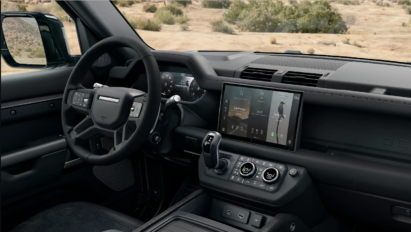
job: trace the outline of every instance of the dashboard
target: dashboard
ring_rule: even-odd
[[[163,98],[168,98],[174,95],[179,95],[183,101],[187,101],[191,102],[196,101],[204,95],[206,91],[199,86],[194,78],[192,74],[187,73],[169,72],[161,72],[161,93]]]
[[[201,154],[200,143],[209,130],[219,131],[223,136],[221,144],[222,155],[234,154],[284,164],[290,164],[306,168],[310,178],[317,184],[323,200],[331,209],[361,219],[374,221],[378,218],[380,222],[391,226],[410,229],[410,219],[390,211],[393,206],[411,208],[411,194],[410,190],[411,176],[411,81],[411,69],[409,64],[404,64],[345,58],[245,52],[223,52],[193,51],[187,52],[153,51],[164,76],[162,83],[163,98],[167,98],[178,92],[186,102],[182,102],[182,110],[180,126],[176,128],[173,138],[174,144],[180,148],[181,154]],[[223,87],[226,83],[256,86],[263,89],[282,89],[291,92],[302,92],[303,100],[300,110],[300,119],[295,152],[285,149],[274,149],[268,145],[260,146],[257,141],[267,142],[267,135],[273,136],[277,141],[276,124],[273,131],[265,124],[257,127],[244,124],[241,133],[241,124],[229,123],[225,126],[226,134],[222,131],[224,124],[219,121],[225,116],[220,110],[224,96]],[[247,188],[219,182],[221,176],[210,176],[203,179],[208,187],[227,194],[243,197],[249,192],[248,200],[257,198]],[[194,80],[198,86],[199,94],[190,91],[190,86]],[[281,102],[277,102],[272,109],[278,110]],[[286,186],[282,186],[273,196],[267,196],[273,198]],[[279,137],[278,144],[288,141]],[[243,189],[240,196],[235,190]],[[232,132],[235,137],[231,138],[228,134]],[[269,194],[261,190],[260,195]],[[250,108],[256,104],[250,101]],[[254,134],[257,128],[260,136]],[[375,206],[370,211],[369,205]]]

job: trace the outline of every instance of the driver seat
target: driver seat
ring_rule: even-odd
[[[110,231],[123,232],[131,232],[145,223],[134,218],[99,205],[85,202],[72,202],[55,206],[37,214],[19,225],[11,231],[14,232],[71,232],[75,231],[82,232],[106,232]]]

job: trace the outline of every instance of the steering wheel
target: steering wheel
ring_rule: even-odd
[[[63,95],[62,112],[62,122],[64,134],[68,145],[77,156],[88,163],[98,165],[108,165],[121,161],[133,153],[145,142],[156,123],[160,110],[161,99],[160,80],[160,74],[158,65],[150,50],[140,42],[127,37],[113,36],[98,42],[85,53],[75,66],[69,78]],[[116,87],[104,87],[96,89],[87,89],[81,84],[93,63],[102,55],[113,49],[127,46],[138,53],[145,66],[148,86],[148,93],[136,89]],[[87,149],[90,139],[104,137],[104,136],[113,138],[112,148],[105,154],[101,155],[93,154],[93,149]],[[81,114],[86,116],[82,121],[78,120]]]

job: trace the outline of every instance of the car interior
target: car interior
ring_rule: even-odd
[[[98,232],[183,231],[346,232],[376,232],[411,231],[411,63],[325,55],[309,55],[296,51],[277,53],[254,51],[188,50],[183,51],[155,50],[146,43],[111,1],[57,1],[58,5],[69,15],[75,24],[81,55],[70,55],[63,24],[59,18],[47,13],[14,11],[1,13],[1,58],[13,69],[42,69],[38,71],[1,75],[1,231],[94,231]],[[33,64],[13,56],[7,21],[34,25],[47,60]]]

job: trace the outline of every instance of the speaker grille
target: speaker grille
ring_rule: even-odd
[[[115,164],[106,166],[93,166],[93,173],[97,179],[114,191],[121,191],[135,184],[134,172],[132,164],[128,158],[124,160],[119,162]]]
[[[268,56],[261,58],[250,63],[255,64],[259,64],[268,65],[283,66],[290,67],[305,68],[325,70],[332,70],[334,71],[346,64],[348,62],[342,61],[334,61],[322,59],[304,58],[291,57],[271,56]]]
[[[107,66],[111,64],[111,60],[110,56],[106,53],[101,56],[93,63],[92,67],[103,67]]]

